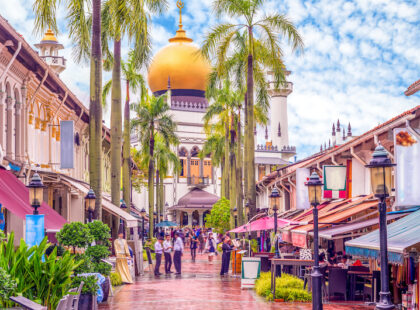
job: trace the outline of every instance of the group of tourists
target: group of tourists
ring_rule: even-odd
[[[171,270],[172,264],[172,260],[175,267],[176,275],[181,275],[181,258],[183,254],[184,250],[184,244],[178,232],[174,232],[174,237],[175,241],[172,243],[171,235],[167,234],[165,237],[159,236],[154,246],[155,248],[156,262],[154,272],[155,276],[159,276],[163,273],[160,273],[160,267],[162,259],[162,255],[164,255],[165,261],[165,274],[167,275],[173,273]],[[173,254],[173,260],[172,257],[172,252]]]

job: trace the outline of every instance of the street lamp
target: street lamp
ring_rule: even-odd
[[[160,222],[164,221],[163,220],[163,214],[160,214]]]
[[[320,271],[319,262],[318,227],[318,206],[321,200],[322,190],[323,183],[316,172],[313,172],[310,177],[306,185],[308,188],[308,194],[310,203],[313,207],[314,246],[314,265],[313,270],[311,275],[312,279],[313,287],[312,306],[313,310],[320,310],[323,308],[322,304],[321,281],[323,276]]]
[[[396,165],[391,162],[386,151],[382,145],[378,145],[373,154],[371,161],[366,167],[370,169],[371,177],[371,186],[375,197],[379,199],[379,222],[380,226],[379,230],[380,236],[381,283],[380,300],[375,309],[387,310],[395,308],[391,301],[391,297],[389,287],[388,253],[387,244],[387,230],[386,211],[387,213],[386,199],[390,194],[392,187],[392,167]]]
[[[91,222],[92,222],[93,214],[95,208],[95,204],[96,196],[93,190],[94,189],[89,189],[89,190],[86,196],[85,197],[85,207],[88,211],[88,221]]]
[[[153,224],[154,222],[153,229],[154,231],[152,232],[153,234],[154,237],[156,230],[157,232],[156,228],[157,220],[158,216],[157,218],[157,212],[155,212],[157,211],[153,212]]]
[[[275,243],[275,258],[280,258],[278,246],[277,229],[278,229],[277,216],[278,206],[279,202],[280,194],[277,188],[275,187],[273,187],[270,196],[269,196],[272,202],[274,214],[274,225],[275,239],[274,237]]]
[[[143,207],[142,210],[141,209],[140,214],[142,218],[142,243],[144,243],[144,239],[145,223],[146,211]]]
[[[125,210],[127,209],[127,206],[124,200],[122,198],[121,200],[120,209]],[[122,230],[124,234],[125,232],[124,222],[122,218],[120,218],[120,225],[122,226]]]
[[[165,203],[165,208],[164,212],[166,220],[168,220],[168,216],[167,213],[169,206],[168,202]]]
[[[41,179],[38,173],[34,173],[27,188],[29,189],[29,199],[31,206],[34,210],[32,215],[37,215],[39,214],[38,209],[41,205],[43,198],[43,190],[45,187],[43,184]]]
[[[248,201],[245,203],[245,210],[248,221],[250,220],[250,205]]]

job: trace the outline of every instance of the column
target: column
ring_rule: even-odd
[[[191,178],[191,158],[190,154],[188,154],[187,159],[187,182],[190,182]]]
[[[12,158],[13,154],[13,148],[12,150],[13,140],[13,102],[12,97],[8,96],[6,100],[6,117],[7,121],[6,140],[6,155],[10,158]]]
[[[27,117],[28,113],[27,100],[27,94],[26,81],[25,81],[21,88],[22,103],[21,110],[21,160],[25,162],[25,157],[28,151],[27,148],[27,138],[28,122]]]
[[[1,91],[0,92],[0,148],[1,146],[4,151],[4,143],[3,139],[5,130],[4,123],[4,103],[3,99],[4,99],[5,92]]]
[[[16,101],[15,106],[15,156],[16,160],[20,160],[22,159],[21,148],[21,137],[22,133],[21,126],[22,126],[21,121],[21,103]]]
[[[203,177],[203,172],[204,168],[203,166],[204,160],[201,160],[200,158],[199,163],[199,173],[200,177]]]
[[[203,211],[198,211],[199,215],[199,226],[202,227],[203,227]]]
[[[188,212],[187,215],[188,213],[188,226],[192,226],[192,212]]]

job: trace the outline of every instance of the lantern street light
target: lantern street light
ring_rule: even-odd
[[[388,252],[387,245],[387,230],[386,211],[387,213],[386,199],[390,194],[392,187],[392,167],[396,165],[391,162],[386,151],[382,145],[378,145],[375,150],[372,158],[370,162],[366,167],[370,169],[371,177],[371,182],[372,192],[374,193],[375,197],[379,199],[379,222],[380,226],[379,230],[380,238],[380,251],[381,273],[381,283],[380,300],[375,309],[387,310],[395,308],[391,300],[391,296],[389,288]]]
[[[85,197],[85,208],[87,209],[88,213],[88,221],[91,222],[92,222],[94,209],[95,209],[95,204],[96,196],[93,190],[94,189],[89,189],[89,190],[86,196]]]
[[[323,184],[316,172],[313,172],[310,177],[307,183],[309,200],[313,208],[314,251],[314,265],[313,270],[311,275],[312,279],[313,287],[312,310],[320,310],[323,308],[322,303],[321,285],[322,275],[320,271],[319,262],[318,220],[318,205],[320,204],[322,193],[322,188]]]
[[[31,205],[31,206],[34,210],[32,215],[37,215],[39,214],[38,209],[40,207],[43,200],[43,190],[45,187],[43,184],[41,179],[38,173],[34,173],[30,182],[27,186],[29,189],[29,201]]]
[[[279,202],[280,194],[277,188],[275,187],[274,186],[269,197],[271,198],[274,214],[274,227],[275,239],[274,237],[275,245],[275,258],[279,258],[280,257],[279,253],[278,242],[278,237],[277,235],[278,231],[277,214]]]
[[[142,243],[144,243],[144,238],[145,226],[145,222],[146,212],[145,208],[141,208],[143,209],[140,212],[140,214],[142,218]]]
[[[236,207],[233,209],[234,221],[235,228],[237,228],[238,223],[237,220],[238,214],[238,210]],[[238,236],[237,232],[236,234],[235,232],[235,238],[239,237]]]

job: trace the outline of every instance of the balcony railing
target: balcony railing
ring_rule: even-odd
[[[191,176],[193,177],[188,177],[187,180],[188,185],[191,186],[205,187],[209,185],[209,177],[205,177]]]
[[[42,56],[43,60],[49,65],[54,65],[61,66],[65,67],[66,63],[66,59],[64,57],[60,56]]]

